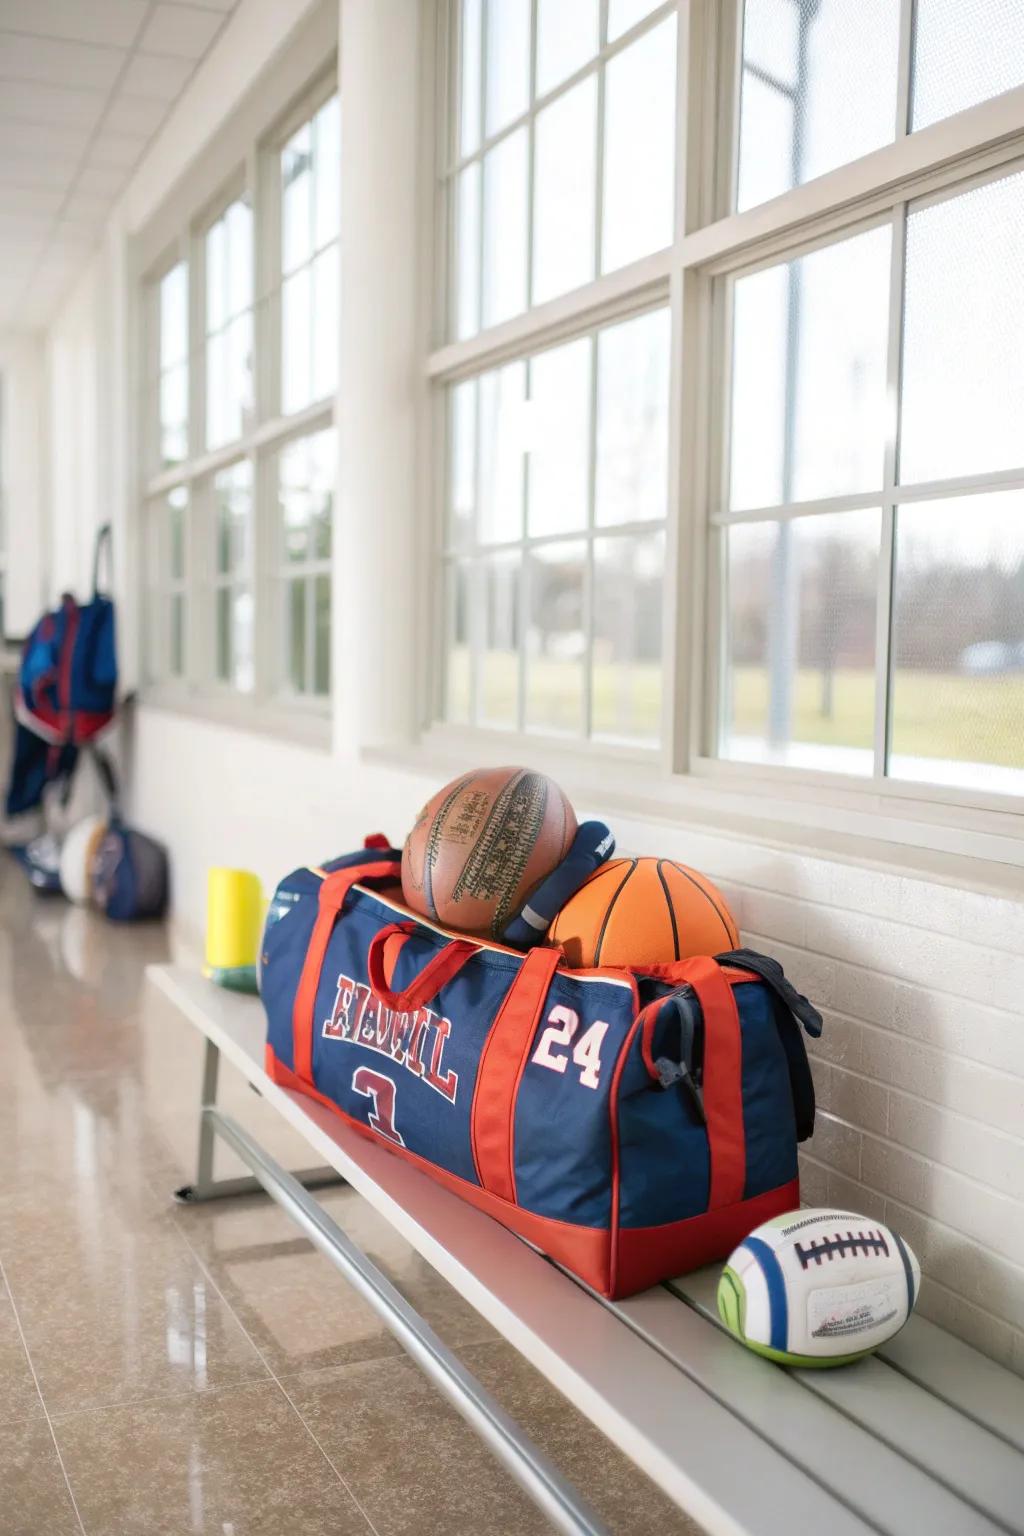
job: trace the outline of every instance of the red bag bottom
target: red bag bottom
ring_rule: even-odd
[[[677,1222],[649,1228],[619,1228],[615,1236],[608,1230],[580,1226],[533,1214],[437,1166],[409,1150],[387,1144],[366,1125],[348,1115],[333,1100],[311,1088],[278,1059],[268,1043],[264,1062],[269,1075],[278,1085],[313,1098],[370,1141],[410,1163],[435,1181],[532,1243],[606,1299],[622,1298],[727,1256],[757,1225],[799,1206],[799,1179],[746,1200]]]

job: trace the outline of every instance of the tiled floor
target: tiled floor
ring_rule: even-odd
[[[199,1038],[143,988],[143,966],[166,953],[161,930],[112,928],[87,912],[33,897],[11,861],[0,855],[0,1531],[3,1536],[206,1536],[432,1536],[530,1536],[548,1529],[531,1504],[405,1358],[370,1310],[264,1197],[199,1208],[175,1208],[169,1192],[192,1174],[200,1065]],[[695,1530],[352,1192],[335,1189],[322,1197],[333,1214],[590,1498],[617,1534],[670,1536]],[[309,1154],[267,1107],[226,1071],[221,1098],[286,1165],[303,1165]],[[217,1173],[241,1172],[222,1148]]]

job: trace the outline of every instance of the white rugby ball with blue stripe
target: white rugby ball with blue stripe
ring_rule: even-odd
[[[853,1213],[823,1208],[804,1208],[779,1216],[755,1229],[731,1255],[718,1286],[718,1309],[724,1323],[735,1336],[758,1353],[787,1365],[813,1367],[838,1365],[861,1358],[893,1336],[906,1322],[917,1299],[921,1271],[914,1253],[896,1232],[878,1221]]]

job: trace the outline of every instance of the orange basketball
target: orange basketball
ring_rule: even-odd
[[[650,857],[613,859],[594,872],[562,909],[549,930],[549,938],[563,947],[570,965],[577,968],[602,965],[639,967],[701,955],[715,955],[739,946],[738,930],[724,897],[706,877],[678,862]]]
[[[559,786],[542,774],[518,767],[475,770],[446,786],[425,805],[405,843],[402,860],[402,887],[405,904],[446,927],[499,940],[506,926],[534,890],[567,855],[577,829],[575,813]]]

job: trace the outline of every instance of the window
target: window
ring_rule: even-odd
[[[170,681],[179,682],[187,675],[186,649],[188,632],[187,529],[188,490],[179,485],[150,505],[147,532],[147,585],[150,597],[147,614],[148,652],[151,665]]]
[[[445,181],[455,220],[451,333],[465,338],[670,245],[673,236],[676,40],[675,6],[620,2],[605,8],[594,0],[496,0],[464,0],[459,10],[461,68],[452,127],[452,164]]]
[[[251,425],[254,402],[253,373],[253,241],[252,212],[248,199],[244,195],[232,201],[205,233],[206,372],[205,377],[206,417],[205,446],[210,450],[238,438]]]
[[[213,578],[215,625],[215,678],[242,692],[252,691],[254,676],[254,642],[252,574],[253,512],[252,466],[248,460],[242,460],[217,472],[213,478]]]
[[[336,387],[339,325],[338,290],[340,214],[340,120],[336,95],[290,137],[280,152],[281,204],[281,409],[288,414],[333,393]]]
[[[661,614],[667,487],[668,313],[661,308],[486,372],[451,390],[449,541],[447,583],[451,624],[447,692],[449,717],[488,725],[648,743],[659,737],[661,706]]]
[[[222,708],[230,698],[250,708],[283,707],[324,711],[330,690],[331,542],[336,466],[334,406],[337,378],[340,157],[338,101],[326,80],[283,120],[253,141],[243,169],[227,167],[221,194],[192,211],[146,285],[151,386],[143,397],[153,446],[145,488],[147,672],[150,680]]]
[[[438,177],[448,290],[429,371],[445,405],[442,638],[436,713],[442,723],[624,747],[669,769],[735,784],[756,776],[896,796],[979,803],[1024,792],[1024,381],[1018,362],[1024,323],[1019,254],[1024,233],[1024,114],[1008,119],[1024,74],[1024,19],[1002,0],[933,0],[737,0],[680,8],[637,0],[451,0],[448,152]],[[676,26],[687,73],[676,88]],[[682,229],[672,225],[677,165]]]
[[[295,440],[279,452],[276,463],[278,550],[277,566],[286,650],[283,660],[283,680],[298,695],[326,696],[330,692],[331,558],[336,460],[336,441],[333,429]]]
[[[157,463],[163,467],[183,462],[188,455],[189,377],[188,269],[186,261],[178,261],[160,280],[158,288],[158,319],[159,323],[157,405],[158,416]]]

